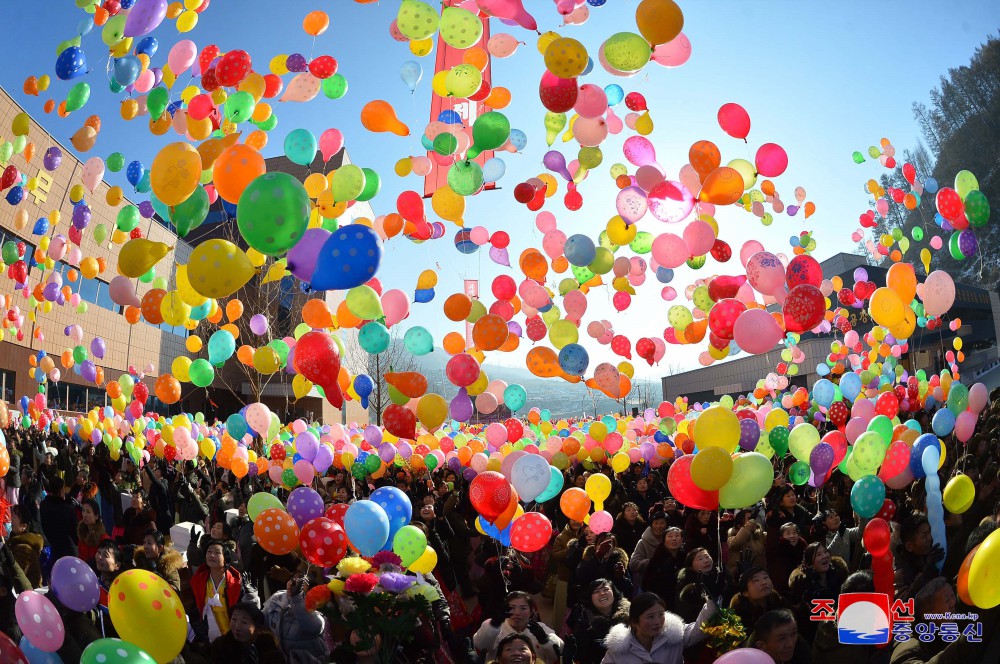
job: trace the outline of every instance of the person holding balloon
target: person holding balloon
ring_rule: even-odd
[[[323,635],[326,628],[326,620],[320,612],[307,610],[305,598],[310,586],[309,576],[302,574],[294,574],[288,581],[285,590],[276,592],[264,603],[263,610],[267,626],[278,640],[282,652],[287,660],[307,662],[316,661],[327,661],[329,650],[324,640]]]
[[[633,594],[634,588],[632,580],[628,570],[628,555],[624,549],[618,547],[616,537],[611,532],[602,532],[595,537],[594,545],[588,547],[584,550],[581,561],[575,572],[576,597],[585,599],[585,589],[595,580],[601,578],[611,579],[617,591],[624,597],[629,597]]]

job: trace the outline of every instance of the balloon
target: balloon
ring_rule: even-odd
[[[120,637],[141,649],[158,662],[170,661],[179,654],[186,640],[187,624],[182,603],[175,590],[153,572],[134,568],[122,573],[116,578],[108,592],[109,611],[112,622]],[[156,629],[150,629],[150,625],[155,625]]]
[[[150,172],[150,180],[154,194],[165,206],[175,206],[186,200],[194,191],[197,186],[202,169],[201,155],[189,143],[173,143],[163,147],[154,159]]]
[[[422,556],[427,546],[427,538],[423,530],[411,525],[404,525],[395,533],[391,540],[393,552],[400,556],[403,567],[409,567]]]
[[[698,487],[707,491],[719,490],[728,483],[733,471],[733,461],[728,452],[720,447],[708,447],[700,450],[695,456],[691,464],[691,478]]]
[[[729,480],[719,491],[719,505],[726,509],[738,509],[752,506],[762,499],[770,489],[773,479],[773,469],[769,460],[762,454],[755,452],[737,454],[732,463],[732,474]]]
[[[950,513],[957,514],[961,514],[967,511],[971,507],[975,497],[975,485],[967,475],[961,474],[953,477],[949,480],[943,492],[943,503]]]
[[[366,104],[361,111],[361,121],[363,126],[371,132],[390,132],[400,136],[408,136],[410,132],[408,127],[397,119],[394,109],[387,101],[377,100]]]
[[[338,290],[352,288],[363,284],[373,277],[378,269],[382,256],[382,244],[375,232],[369,227],[356,224],[337,229],[324,244],[321,250],[311,285],[315,290]]]
[[[195,292],[207,298],[225,298],[231,296],[254,276],[255,270],[246,254],[229,241],[220,239],[210,239],[198,245],[190,254],[187,272],[189,283]]]
[[[732,137],[745,140],[749,133],[751,124],[749,116],[746,110],[740,105],[733,103],[726,103],[718,110],[718,121],[721,128]]]
[[[83,612],[89,611],[96,606],[100,598],[100,588],[97,577],[87,564],[78,558],[71,556],[67,556],[56,561],[51,574],[51,587],[55,595],[63,605],[74,611]]]
[[[758,148],[755,158],[755,163],[758,173],[766,177],[776,177],[781,175],[786,169],[788,165],[788,159],[784,149],[779,145],[772,143],[765,143]]]
[[[529,512],[514,520],[511,527],[510,539],[512,547],[521,552],[530,553],[538,551],[549,545],[552,532],[552,525],[548,518],[540,512]]]
[[[260,546],[266,551],[275,555],[285,555],[296,549],[299,544],[299,528],[291,515],[281,509],[269,508],[261,511],[254,521],[254,533]]]
[[[636,10],[636,24],[643,37],[654,46],[670,42],[678,36],[683,28],[684,20],[683,13],[676,3],[671,0],[642,0]]]
[[[323,332],[311,331],[300,337],[295,347],[295,369],[307,379],[323,389],[328,401],[336,408],[342,408],[343,398],[338,382],[338,378],[340,371],[340,354],[338,346],[331,336]]]
[[[856,482],[851,491],[851,505],[861,518],[872,518],[881,510],[885,497],[885,486],[879,478],[873,475],[865,475]]]
[[[33,590],[28,590],[18,594],[15,606],[15,612],[17,623],[25,637],[36,647],[43,652],[55,652],[63,645],[65,634],[63,622],[55,607],[49,599]]]

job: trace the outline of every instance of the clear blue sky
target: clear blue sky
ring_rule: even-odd
[[[684,67],[666,70],[652,63],[635,78],[616,79],[597,67],[583,82],[615,84],[644,93],[657,129],[652,136],[660,163],[675,177],[691,143],[704,138],[718,143],[724,159],[751,158],[758,144],[775,141],[786,148],[791,166],[776,182],[785,202],[794,202],[793,189],[802,185],[819,210],[808,220],[780,215],[768,229],[743,210],[723,210],[718,214],[722,235],[737,251],[746,239],[758,238],[773,252],[791,252],[787,239],[803,230],[813,231],[818,242],[817,259],[855,248],[850,237],[867,202],[862,183],[880,172],[873,162],[857,167],[849,155],[888,136],[900,151],[915,144],[920,134],[910,114],[913,101],[924,101],[941,74],[964,63],[1000,22],[1000,4],[993,1],[843,3],[714,1],[681,3],[694,54]],[[274,104],[279,121],[264,155],[279,155],[286,132],[304,126],[318,135],[330,126],[343,130],[353,162],[376,169],[383,177],[382,192],[372,203],[377,215],[391,212],[399,191],[422,188],[420,178],[396,178],[391,167],[402,156],[423,154],[418,139],[428,118],[433,55],[420,60],[426,75],[413,96],[399,78],[399,66],[413,57],[406,44],[393,41],[387,33],[399,2],[360,5],[347,1],[276,2],[215,0],[192,32],[184,35],[198,44],[248,50],[258,71],[266,73],[268,60],[277,53],[331,54],[350,83],[349,95],[335,102],[321,96],[307,104]],[[84,39],[93,91],[89,105],[66,119],[41,114],[46,96],[62,99],[71,85],[54,77],[55,45],[74,36],[83,13],[65,1],[40,4],[16,3],[6,8],[0,83],[64,144],[89,114],[97,113],[105,120],[96,148],[86,156],[121,152],[148,165],[159,148],[175,136],[154,137],[148,133],[146,117],[125,123],[117,112],[122,95],[112,95],[104,84],[107,55],[97,29]],[[514,127],[526,131],[530,143],[523,154],[500,153],[508,165],[502,191],[483,194],[468,201],[466,223],[510,232],[512,263],[525,247],[541,245],[532,214],[512,200],[513,185],[544,171],[540,161],[546,150],[537,84],[544,67],[532,32],[496,24],[493,32],[507,32],[526,42],[512,58],[494,61],[494,84],[509,87],[515,100],[505,111]],[[440,306],[447,295],[460,289],[462,278],[481,278],[481,292],[488,294],[491,279],[506,270],[492,263],[484,250],[470,258],[458,253],[452,243],[453,225],[444,239],[416,246],[401,238],[389,242],[380,277],[387,286],[412,291],[419,271],[441,265],[437,300],[414,308],[409,324],[427,326],[438,340],[455,327],[443,326]],[[621,157],[622,134],[602,144],[605,161],[581,186],[586,206],[575,214],[562,207],[562,191],[547,204],[567,234],[581,232],[595,237],[614,213],[614,187],[607,168]],[[604,38],[617,31],[634,31],[635,1],[614,0],[593,10],[586,26],[564,26],[551,1],[526,1],[542,31],[553,29],[582,41],[593,55]],[[661,335],[667,322],[659,285],[651,275],[625,314],[613,313],[610,288],[591,293],[587,319],[607,318],[632,339]],[[390,101],[413,132],[409,138],[367,133],[360,125],[359,111],[366,102],[380,98]],[[723,134],[716,122],[716,109],[730,100],[746,107],[753,123],[748,146]],[[313,8],[330,12],[331,29],[314,43],[301,29],[302,17]],[[679,292],[696,277],[739,272],[737,258],[727,265],[710,264],[699,273],[679,269],[673,284]],[[167,20],[153,34],[160,44],[152,65],[164,64],[169,47],[181,37]],[[52,74],[51,91],[38,98],[23,95],[22,80],[31,75]],[[668,359],[685,368],[696,366],[697,353],[668,346]],[[591,365],[619,359],[582,334],[591,353]],[[506,365],[521,365],[529,344],[526,338],[519,353],[490,359]],[[649,217],[639,227],[654,233],[676,231]],[[635,366],[647,376],[660,375],[640,361]],[[576,156],[575,142],[566,146],[567,162]],[[10,127],[0,127],[0,136],[10,138]],[[176,85],[171,99],[178,98],[182,85]]]

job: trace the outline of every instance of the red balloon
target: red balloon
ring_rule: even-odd
[[[343,519],[348,509],[349,505],[341,503],[334,503],[325,511],[324,517],[332,521],[343,528]]]
[[[718,110],[718,121],[721,128],[729,135],[736,138],[745,140],[750,131],[751,121],[747,112],[742,106],[734,103],[726,103]]]
[[[535,189],[529,184],[525,182],[517,184],[514,188],[514,197],[517,202],[524,204],[528,203],[535,197]]]
[[[216,44],[210,44],[203,49],[199,57],[199,66],[202,73],[208,71],[211,67],[212,63],[218,55],[220,50]]]
[[[469,495],[473,508],[488,522],[493,523],[508,507],[512,494],[511,486],[502,474],[492,471],[486,471],[476,476],[470,485]]]
[[[567,209],[571,211],[577,211],[582,207],[583,203],[582,194],[576,190],[568,190],[564,197],[564,204]],[[544,192],[539,192],[536,196],[535,200],[544,201]],[[540,209],[541,205],[534,209]]]
[[[627,108],[632,111],[639,112],[648,110],[645,97],[640,92],[631,92],[625,96],[625,103]]]
[[[207,92],[211,92],[219,88],[220,84],[217,77],[216,69],[213,67],[204,71],[201,78],[201,87]]]
[[[822,268],[817,260],[811,256],[805,254],[796,256],[790,261],[786,270],[786,285],[791,289],[801,284],[809,284],[818,288],[821,285],[823,278]]]
[[[784,316],[786,332],[804,332],[813,329],[823,321],[826,308],[825,299],[821,291],[816,287],[809,284],[800,284],[792,289],[788,294],[782,310]]]
[[[149,396],[149,390],[147,385],[144,382],[140,381],[135,383],[132,395],[135,400],[143,404],[145,404]]]
[[[527,320],[526,329],[526,334],[530,340],[534,342],[543,339],[547,333],[547,328],[543,320],[539,317],[535,317]]]
[[[406,220],[415,223],[425,220],[424,206],[422,197],[414,191],[408,190],[403,192],[398,196],[396,204],[398,213]]]
[[[864,530],[863,537],[863,543],[866,550],[871,554],[873,558],[879,558],[885,555],[889,550],[891,532],[887,522],[879,516],[869,521]]]
[[[533,553],[545,548],[549,543],[553,529],[550,521],[545,515],[539,512],[529,512],[514,520],[511,526],[510,540],[512,548],[525,553]]]
[[[480,88],[472,95],[468,99],[471,101],[483,101],[489,96],[492,91],[492,87],[488,81],[484,80],[481,83]]]
[[[886,498],[881,509],[877,514],[876,517],[890,522],[894,517],[896,513],[896,507],[892,499]]]
[[[519,420],[515,418],[509,418],[504,423],[508,433],[508,442],[514,443],[520,439],[523,435],[523,426]]]
[[[278,461],[283,461],[286,457],[286,451],[284,447],[281,443],[274,443],[270,448],[270,459]]]
[[[709,313],[709,327],[714,334],[723,339],[730,340],[734,338],[734,326],[739,315],[748,309],[742,301],[734,299],[724,299],[715,303]]]
[[[20,180],[20,175],[15,165],[9,165],[4,170],[2,176],[0,176],[0,190],[6,189],[12,186]]]
[[[481,369],[476,359],[467,353],[461,353],[450,358],[446,365],[446,375],[450,382],[457,387],[467,387],[473,384],[479,377]]]
[[[706,491],[697,486],[692,479],[690,473],[690,467],[695,455],[686,454],[673,462],[668,472],[667,483],[670,494],[686,507],[698,510],[716,510],[719,504],[718,491]]]
[[[894,392],[884,392],[877,397],[875,408],[876,413],[883,415],[891,419],[897,415],[899,410],[899,401]]]
[[[237,49],[226,53],[221,59],[216,67],[216,76],[220,85],[227,87],[233,87],[237,85],[244,79],[251,69],[251,59],[248,53],[245,51]]]
[[[960,196],[954,189],[947,187],[942,187],[937,193],[935,200],[938,212],[947,220],[951,221],[959,218],[964,213],[964,204]]]
[[[728,262],[732,257],[732,250],[729,244],[722,240],[716,239],[711,251],[712,257],[719,262]]]
[[[491,288],[493,295],[499,300],[511,300],[517,292],[516,283],[513,278],[508,275],[499,275],[493,280]]]
[[[623,335],[615,335],[612,340],[611,345],[612,351],[618,355],[631,359],[631,343],[629,339]]]
[[[735,298],[740,288],[747,280],[746,275],[732,276],[721,275],[713,278],[709,284],[709,295],[712,300],[716,302],[729,298]]]
[[[902,174],[909,184],[914,184],[915,176],[915,169],[913,165],[909,163],[904,163],[902,170]]]
[[[404,406],[396,404],[392,404],[386,408],[383,417],[383,424],[388,432],[399,438],[410,439],[416,439],[416,416],[410,409]]]
[[[613,297],[613,305],[617,311],[621,312],[627,309],[631,303],[631,296],[629,293],[622,291],[617,291]]]
[[[576,104],[578,93],[577,79],[563,79],[556,76],[547,70],[542,77],[539,88],[539,97],[544,107],[554,113],[565,113],[572,109]]]
[[[320,331],[312,331],[303,335],[296,343],[294,357],[294,362],[296,370],[307,379],[323,388],[328,401],[335,407],[339,409],[343,406],[343,396],[337,381],[341,364],[339,349],[335,341],[328,335]]]
[[[504,231],[495,231],[490,238],[490,242],[492,246],[499,249],[506,248],[510,243],[510,237],[508,233]]]
[[[788,158],[786,152],[781,146],[774,143],[764,143],[758,150],[755,156],[755,163],[758,173],[766,177],[775,177],[779,176],[786,170],[788,163]]]
[[[265,86],[264,97],[267,98],[273,98],[280,94],[283,88],[283,82],[281,78],[273,73],[264,75]]]
[[[26,656],[14,642],[11,638],[4,633],[0,631],[0,660],[10,662],[29,662]]]
[[[330,567],[337,564],[347,552],[347,538],[343,528],[331,519],[324,517],[317,517],[306,523],[300,531],[299,536],[299,543],[303,554],[310,563],[322,567]]]
[[[842,401],[832,403],[828,410],[828,414],[831,422],[833,422],[837,427],[841,427],[845,425],[849,419],[850,413],[848,406]]]
[[[310,73],[317,78],[322,79],[328,78],[336,74],[338,67],[337,60],[328,55],[323,55],[312,60],[308,65]]]
[[[644,337],[637,340],[635,347],[636,352],[641,358],[646,360],[649,365],[652,366],[654,356],[657,348],[651,339]]]

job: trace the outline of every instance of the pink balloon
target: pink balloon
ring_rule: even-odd
[[[580,87],[574,109],[582,118],[600,118],[604,114],[608,107],[607,95],[601,87],[597,85],[588,83]],[[576,131],[576,125],[573,130]]]
[[[656,350],[655,351],[653,357],[653,362],[658,362],[664,357],[666,350],[666,345],[663,339],[656,337],[652,337],[652,341]]]
[[[556,229],[556,220],[554,215],[548,211],[540,211],[536,217],[535,225],[538,230],[544,234]]]
[[[853,404],[851,412],[852,417],[857,417],[862,419],[866,425],[875,416],[875,403],[868,399],[860,399]]]
[[[759,251],[750,257],[746,264],[746,272],[749,282],[755,290],[763,294],[777,296],[778,291],[784,291],[785,268],[777,256],[765,251]]]
[[[930,246],[935,250],[939,250],[942,248],[943,244],[942,238],[939,236],[933,236],[930,241]]]
[[[605,327],[601,322],[597,321],[593,321],[588,324],[587,330],[587,334],[593,338],[597,339],[601,337],[605,334]]]
[[[151,70],[148,69],[140,73],[133,85],[136,91],[140,93],[146,93],[152,88],[155,82],[155,76]]]
[[[126,277],[120,275],[113,278],[109,285],[109,294],[114,303],[124,306],[132,306],[137,308],[141,306],[141,302],[136,293],[134,284]]]
[[[643,136],[630,136],[623,144],[623,153],[626,159],[635,166],[640,166],[656,163],[656,157],[655,148],[649,139]]]
[[[616,206],[619,216],[629,225],[634,224],[640,220],[646,213],[649,207],[645,192],[639,188],[634,186],[629,186],[619,191],[616,198]]]
[[[946,271],[937,270],[930,273],[923,284],[923,291],[922,298],[925,311],[928,316],[939,316],[949,311],[955,301],[956,291],[953,279]]]
[[[50,600],[43,595],[33,590],[28,590],[18,595],[15,605],[15,612],[17,623],[24,635],[37,648],[45,652],[54,652],[63,646],[65,635],[63,621],[55,607]]]
[[[319,147],[325,161],[329,161],[334,156],[344,147],[344,138],[341,131],[335,128],[331,128],[324,131],[321,135],[319,142]]]
[[[669,42],[656,46],[653,52],[651,59],[655,63],[665,67],[678,67],[686,63],[691,55],[692,48],[690,40],[682,33]]]
[[[563,255],[565,245],[567,238],[565,233],[556,229],[545,234],[542,241],[542,247],[545,252],[550,258],[554,259]]]
[[[475,245],[481,246],[489,242],[489,232],[485,227],[477,226],[470,231],[470,239]]]
[[[689,257],[688,248],[684,240],[680,237],[671,233],[663,233],[655,238],[652,245],[652,256],[657,263],[662,266],[668,268],[676,268],[685,263]]]
[[[770,351],[780,341],[784,334],[781,327],[771,314],[763,309],[748,309],[739,314],[733,327],[733,337],[737,345],[746,352],[753,354],[760,354]]]
[[[977,414],[983,411],[988,404],[988,390],[983,383],[975,383],[969,390],[969,407],[972,412]]]
[[[533,31],[537,30],[537,23],[533,17],[525,10],[520,0],[476,0],[477,4],[482,11],[492,16],[513,21],[525,29]]]
[[[764,143],[758,150],[755,157],[755,163],[758,173],[766,177],[776,177],[781,175],[786,169],[788,165],[788,158],[786,152],[781,146],[774,143]]]
[[[410,314],[410,303],[409,298],[406,293],[398,289],[393,289],[385,292],[382,296],[381,300],[383,311],[386,317],[385,326],[391,326],[405,319]]]
[[[594,534],[609,533],[614,524],[614,519],[607,511],[599,510],[590,515],[589,526],[591,530]]]
[[[175,76],[179,76],[187,70],[195,61],[197,57],[197,46],[193,41],[185,39],[178,42],[172,47],[168,55],[168,64],[172,72]]]
[[[644,191],[649,192],[657,185],[664,181],[664,175],[656,165],[648,164],[639,167],[636,172],[635,177],[636,184]]]
[[[418,176],[423,177],[429,174],[433,168],[433,164],[430,159],[425,156],[411,157],[411,162],[413,173]]]
[[[582,146],[589,147],[594,147],[599,146],[608,135],[608,127],[605,121],[600,117],[585,117],[581,116],[575,122],[573,126],[573,133],[574,137]]]
[[[563,300],[563,308],[567,316],[567,318],[579,323],[587,309],[587,299],[581,290],[573,290],[566,294]]]
[[[94,156],[87,160],[84,165],[82,172],[82,179],[84,184],[91,193],[93,193],[102,180],[105,173],[105,165],[103,160],[99,157]]]
[[[615,135],[619,134],[623,130],[624,125],[621,119],[617,117],[613,109],[609,107],[606,113],[605,118],[610,134]]]
[[[746,267],[750,258],[755,254],[764,250],[763,245],[758,241],[754,240],[750,240],[743,245],[740,251],[740,259],[743,266]]]
[[[511,35],[504,33],[500,33],[491,36],[487,45],[487,49],[492,56],[503,59],[514,54],[521,42]]]
[[[589,18],[589,8],[585,3],[573,9],[575,10],[564,16],[564,24],[583,25]]]
[[[978,414],[970,410],[962,411],[957,417],[954,430],[956,436],[960,442],[965,443],[970,439],[975,430]]]
[[[683,183],[672,181],[662,181],[649,192],[648,199],[650,211],[659,220],[666,223],[676,223],[685,220],[694,208],[695,202],[691,192]],[[642,166],[639,171],[645,168],[651,168],[648,166]]]
[[[691,256],[701,256],[707,254],[712,248],[716,239],[714,231],[707,222],[699,220],[694,220],[687,225],[683,232],[683,238],[687,246]]]

